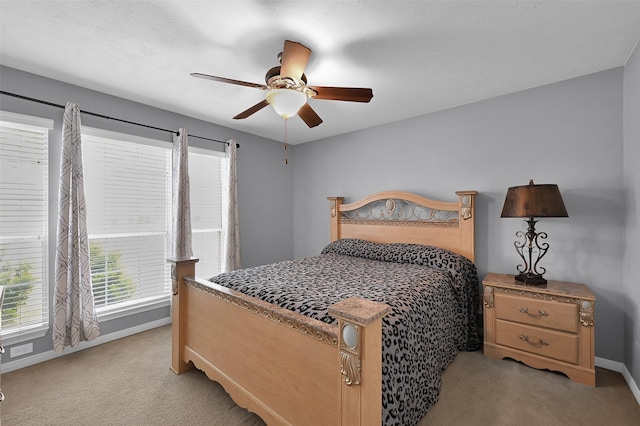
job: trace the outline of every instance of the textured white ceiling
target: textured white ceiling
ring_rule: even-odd
[[[283,120],[268,107],[241,121],[231,117],[260,101],[266,93],[261,90],[196,79],[188,74],[198,72],[263,84],[265,71],[278,64],[277,55],[286,39],[300,42],[314,51],[305,72],[311,86],[373,87],[374,97],[369,104],[316,100],[308,101],[325,122],[311,130],[296,116],[288,122],[289,143],[302,143],[423,114],[624,65],[640,38],[640,1],[493,1],[249,1],[12,1],[0,0],[0,64],[8,66],[277,140],[283,139]]]

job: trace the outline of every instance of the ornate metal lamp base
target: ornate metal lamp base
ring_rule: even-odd
[[[547,238],[547,234],[543,232],[535,232],[535,226],[536,220],[532,217],[525,221],[528,223],[528,229],[526,233],[519,231],[515,234],[520,238],[524,238],[523,242],[515,240],[514,245],[523,262],[523,265],[518,265],[517,269],[520,273],[514,278],[528,285],[538,285],[542,286],[547,284],[547,280],[542,277],[547,270],[543,267],[537,265],[548,250],[550,244],[540,241]],[[534,260],[533,253],[537,253],[537,259]]]
[[[522,282],[527,285],[546,286],[547,280],[543,278],[541,274],[521,273],[515,277],[515,279]]]

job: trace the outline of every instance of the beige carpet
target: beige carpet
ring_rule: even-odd
[[[0,405],[3,426],[48,425],[130,425],[135,426],[158,425],[208,425],[212,426],[265,425],[258,417],[236,406],[220,386],[195,369],[178,377],[170,371],[170,327],[166,326],[2,375],[2,390],[8,398]],[[440,400],[421,421],[420,425],[511,425],[522,424],[559,425],[640,425],[640,407],[620,374],[601,369],[597,370],[597,388],[592,388],[571,382],[563,375],[532,369],[514,361],[486,359],[481,352],[466,353],[462,352],[445,372]]]

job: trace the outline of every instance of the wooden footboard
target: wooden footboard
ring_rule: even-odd
[[[387,305],[356,298],[347,299],[331,306],[328,312],[339,320],[338,326],[332,326],[245,295],[210,282],[194,278],[196,258],[171,259],[173,284],[172,315],[172,369],[177,375],[194,366],[222,385],[237,404],[257,414],[270,425],[380,425],[382,413],[382,317],[391,310]]]
[[[172,306],[172,370],[179,374],[194,366],[222,385],[237,403],[262,417],[270,425],[380,425],[382,421],[382,319],[391,310],[387,305],[357,298],[346,299],[329,307],[329,314],[338,319],[338,326],[332,326],[195,277],[195,258],[169,260],[172,264],[173,293]],[[436,201],[402,191],[391,191],[374,194],[354,203],[343,204],[343,197],[329,197],[330,205],[331,241],[341,238],[357,238],[380,243],[416,243],[446,248],[474,260],[474,199],[477,191],[457,191],[458,200],[453,202]]]

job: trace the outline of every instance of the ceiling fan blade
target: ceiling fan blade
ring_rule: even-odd
[[[308,103],[305,103],[299,110],[297,114],[307,125],[311,128],[315,127],[322,123],[323,121],[311,107]]]
[[[233,119],[243,119],[248,117],[267,106],[269,104],[266,99],[240,113],[233,117]]]
[[[248,82],[237,80],[221,77],[199,73],[191,73],[191,76],[198,78],[206,79],[221,82],[250,87],[257,88],[264,90],[268,90],[268,87],[266,85]]]
[[[281,76],[285,77],[289,77],[298,81],[302,80],[302,75],[310,57],[311,53],[310,49],[299,43],[285,40],[281,63]]]
[[[368,103],[374,95],[371,88],[353,88],[337,87],[315,86],[308,86],[318,94],[312,97],[315,99],[360,102]]]

